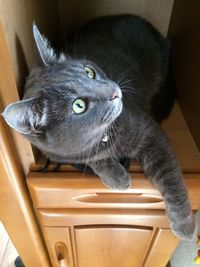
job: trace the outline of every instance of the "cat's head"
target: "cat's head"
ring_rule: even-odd
[[[83,150],[101,137],[107,128],[120,114],[122,110],[122,96],[121,91],[116,83],[107,78],[106,74],[94,63],[83,58],[74,60],[63,55],[57,57],[54,51],[50,46],[46,38],[42,37],[35,24],[33,27],[33,34],[39,57],[39,64],[32,69],[26,81],[24,100],[9,105],[5,110],[3,114],[6,121],[10,126],[26,136],[29,140],[45,152],[60,154],[65,155]]]

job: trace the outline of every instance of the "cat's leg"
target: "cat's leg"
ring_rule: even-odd
[[[196,227],[195,220],[193,215],[188,197],[187,191],[182,178],[182,173],[174,154],[171,144],[166,136],[157,123],[148,119],[138,128],[137,152],[137,158],[140,162],[146,174],[154,185],[157,187],[164,199],[168,215],[173,232],[179,237],[183,239],[190,239],[194,237]]]
[[[95,173],[92,168],[87,165],[83,164],[75,163],[77,164],[71,164],[72,166],[81,171],[85,173],[87,173],[95,175]],[[130,159],[126,157],[122,158],[120,158],[119,163],[124,167],[127,172],[130,166]]]
[[[93,174],[94,175],[95,174],[93,170],[92,171],[92,167],[91,169],[88,165],[77,163],[73,164],[71,164],[73,167],[84,173]]]
[[[54,167],[52,171],[55,172],[59,172],[62,165],[62,163],[57,163],[55,167]]]
[[[40,169],[39,170],[40,172],[45,173],[48,171],[49,167],[49,166],[51,163],[50,159],[47,158],[47,159],[44,166]],[[58,172],[60,170],[62,163],[57,163],[55,167],[54,167],[52,171],[54,172]]]
[[[93,170],[101,179],[104,184],[111,189],[124,190],[129,188],[131,184],[131,180],[129,175],[125,169],[119,162],[117,159],[109,159],[111,158],[107,159],[88,164]]]
[[[43,173],[44,173],[48,171],[49,166],[51,162],[48,158],[47,159],[44,166],[40,169],[38,170]]]

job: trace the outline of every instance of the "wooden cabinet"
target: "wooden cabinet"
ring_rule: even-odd
[[[72,237],[69,241],[69,228],[62,227],[45,227],[43,228],[45,239],[46,239],[53,266],[62,266],[60,262],[60,258],[66,261],[68,266],[74,266],[83,267],[87,266],[102,267],[110,267],[114,266],[123,267],[130,267],[153,266],[152,263],[156,262],[159,267],[165,266],[171,254],[174,250],[178,242],[169,229],[160,229],[156,232],[153,228],[134,226],[130,226],[118,225],[114,226],[106,225],[92,225],[88,226],[77,226],[72,228]],[[59,257],[59,253],[56,250],[56,245],[61,242],[65,248],[66,253],[62,253],[65,257]],[[71,257],[71,250],[74,246],[74,258]]]
[[[111,266],[126,267],[133,266],[137,267],[141,266],[144,258],[144,254],[147,250],[152,234],[152,228],[146,228],[119,226],[111,226],[107,225],[101,226],[91,225],[93,226],[78,226],[73,228],[73,238],[70,239],[69,228],[67,227],[60,228],[50,227],[45,227],[44,232],[45,236],[48,241],[49,251],[52,258],[52,261],[56,267],[60,266],[58,261],[65,260],[69,267],[75,266],[75,261],[79,267],[89,266],[100,267],[113,267]],[[72,243],[75,243],[75,249],[74,254],[76,257],[73,261],[72,252]],[[63,243],[63,250],[61,247],[62,252],[59,251],[58,245]]]
[[[165,266],[178,241],[173,235],[169,229],[160,229],[156,231],[149,227],[123,226],[103,225],[99,226],[95,225],[93,226],[75,227],[70,231],[68,227],[44,227],[43,231],[48,247],[49,252],[53,266],[58,267],[62,266],[62,260],[66,262],[66,266],[70,267],[74,266],[83,267],[87,266],[102,267],[110,267],[114,266],[123,267],[139,267],[143,266],[148,267],[156,266],[160,267]],[[63,245],[63,250],[61,247],[61,253],[55,248],[59,244]],[[72,255],[72,249],[74,246],[74,251]]]
[[[148,181],[144,176],[141,167],[137,164],[131,165],[130,170],[133,181],[132,188],[124,192],[112,191],[106,188],[96,177],[88,175],[84,176],[68,165],[64,165],[59,173],[52,173],[53,163],[48,173],[43,174],[37,171],[44,165],[45,159],[42,154],[20,135],[7,127],[0,115],[0,218],[4,223],[19,253],[27,267],[122,267],[165,267],[178,242],[177,238],[172,234],[165,212],[165,206],[159,193]],[[26,0],[16,1],[9,0],[0,2],[0,114],[8,104],[19,100],[23,93],[22,86],[26,75],[34,60],[32,41],[32,24],[34,20],[42,32],[49,37],[53,44],[60,40],[64,39],[66,29],[70,31],[77,25],[95,16],[120,13],[134,13],[144,17],[155,25],[166,36],[169,27],[170,36],[175,37],[175,48],[173,57],[178,96],[178,100],[169,118],[162,126],[169,137],[171,141],[183,172],[183,177],[187,187],[193,210],[200,209],[200,155],[198,145],[200,148],[200,129],[198,121],[200,110],[199,100],[200,68],[200,51],[197,45],[199,41],[199,15],[200,5],[198,1],[191,3],[185,0],[180,1],[176,0],[157,1],[125,0],[112,1],[106,0],[80,1],[48,0],[48,9],[45,1]]]
[[[53,266],[59,266],[59,259],[56,249],[56,244],[60,243],[64,244],[67,266],[85,267],[89,266],[100,267],[122,266],[127,267],[136,266],[140,267],[145,266],[152,266],[153,262],[157,262],[156,266],[161,267],[165,266],[179,241],[172,233],[169,226],[168,220],[165,214],[163,201],[157,190],[150,184],[143,174],[137,174],[133,175],[133,187],[125,192],[112,191],[105,187],[98,178],[86,174],[84,178],[79,177],[78,173],[59,173],[48,173],[44,174],[33,172],[27,176],[27,181],[31,195],[44,236],[46,242]]]

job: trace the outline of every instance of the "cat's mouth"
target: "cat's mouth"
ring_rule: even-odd
[[[103,122],[109,125],[110,124],[121,114],[123,106],[121,99],[122,98],[117,98],[112,101],[111,106],[103,118]]]

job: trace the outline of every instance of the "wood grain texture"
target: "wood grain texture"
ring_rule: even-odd
[[[96,267],[111,267],[115,266],[120,267],[141,267],[143,259],[144,253],[148,245],[152,233],[152,229],[146,228],[122,227],[111,227],[107,226],[86,228],[87,226],[82,228],[78,227],[75,228],[75,234],[78,266],[81,267],[91,266]]]
[[[0,218],[2,221],[12,240],[26,267],[50,267],[44,244],[42,240],[40,231],[36,222],[36,218],[32,207],[24,177],[20,164],[14,149],[14,145],[12,141],[12,138],[1,116],[0,119],[0,182],[1,186],[0,191]]]

